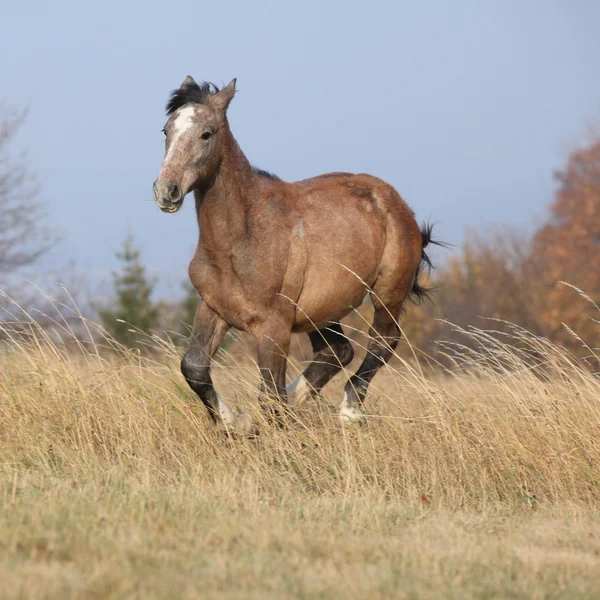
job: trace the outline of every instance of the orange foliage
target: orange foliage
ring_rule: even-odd
[[[412,343],[429,352],[434,349],[435,340],[462,338],[435,319],[444,319],[462,327],[474,326],[507,331],[511,329],[502,321],[509,321],[575,350],[581,349],[581,343],[563,326],[564,322],[591,345],[600,346],[600,328],[591,319],[600,319],[600,314],[592,303],[562,281],[577,287],[587,294],[596,304],[600,304],[600,139],[594,143],[573,153],[569,158],[565,169],[556,174],[559,185],[547,222],[531,237],[510,228],[485,236],[468,231],[464,243],[457,253],[437,270],[432,281],[435,288],[434,302],[417,308],[409,308],[403,323],[405,332]],[[501,320],[483,321],[481,317]]]
[[[590,326],[590,317],[599,317],[590,302],[559,282],[563,281],[580,288],[596,302],[600,302],[600,140],[595,143],[572,154],[565,169],[556,174],[560,186],[552,207],[549,222],[536,233],[532,244],[531,267],[539,270],[545,293],[540,303],[540,319],[544,326],[544,334],[556,341],[569,344],[571,336],[561,324],[566,323],[580,333],[589,332],[593,341],[594,328]],[[597,335],[595,342],[600,342]]]

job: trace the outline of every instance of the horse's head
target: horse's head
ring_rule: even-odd
[[[158,177],[153,186],[154,200],[163,211],[173,213],[181,207],[185,195],[202,183],[210,180],[221,160],[222,154],[220,130],[225,129],[227,108],[235,93],[235,79],[220,91],[214,85],[207,83],[198,84],[189,75],[179,88],[172,93],[166,108],[169,118],[163,130],[165,134],[165,155]]]

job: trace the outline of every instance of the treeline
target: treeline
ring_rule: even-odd
[[[477,327],[505,332],[507,341],[514,330],[510,322],[584,355],[593,355],[600,346],[600,224],[600,136],[573,152],[562,169],[556,173],[557,189],[545,219],[535,231],[526,232],[508,227],[494,231],[467,231],[462,246],[434,253],[437,267],[427,283],[435,289],[431,299],[418,306],[409,305],[401,322],[406,338],[422,351],[434,355],[439,347],[439,340],[466,341],[447,322],[459,328]],[[0,320],[6,338],[6,323],[22,323],[23,315],[48,329],[55,328],[58,336],[63,322],[76,333],[81,324],[80,312],[94,320],[98,314],[105,329],[125,346],[140,345],[140,332],[169,336],[176,344],[184,344],[189,334],[199,297],[189,282],[182,282],[181,298],[176,302],[156,301],[153,294],[157,280],[149,276],[132,237],[128,236],[120,253],[121,268],[113,276],[113,291],[101,306],[87,300],[85,291],[90,282],[74,279],[59,293],[58,301],[48,302],[36,289],[28,296],[21,275],[60,240],[60,236],[46,225],[46,209],[38,197],[39,187],[25,156],[10,151],[26,115],[0,102],[0,206],[3,216],[0,222]],[[367,304],[347,318],[349,335],[356,337],[368,329],[369,308]],[[411,352],[406,343],[404,350],[409,357]]]
[[[434,352],[440,339],[464,339],[442,321],[448,321],[462,328],[475,327],[504,331],[508,334],[515,330],[506,323],[513,323],[582,355],[592,355],[600,345],[600,247],[600,139],[569,155],[566,167],[555,174],[557,189],[545,220],[537,230],[529,234],[510,227],[491,232],[466,231],[464,245],[449,252],[450,256],[431,276],[429,284],[434,287],[433,301],[409,309],[403,324],[408,338],[417,346],[429,352]]]

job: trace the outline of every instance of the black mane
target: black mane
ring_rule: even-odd
[[[210,96],[219,92],[219,88],[214,84],[210,82],[202,82],[199,84],[194,81],[188,83],[184,83],[180,88],[173,91],[170,95],[166,108],[167,115],[171,115],[182,106],[189,103],[204,104],[206,99]]]
[[[278,176],[268,171],[253,166],[252,169],[254,173],[260,177],[269,179],[278,180],[279,178]]]

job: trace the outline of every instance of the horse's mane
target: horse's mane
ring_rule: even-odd
[[[219,92],[219,88],[214,84],[210,82],[200,82],[200,85],[194,81],[185,83],[179,88],[171,92],[166,108],[167,115],[171,115],[182,106],[189,103],[204,104],[208,97]]]
[[[253,166],[252,169],[255,174],[262,178],[277,180],[281,179],[276,175],[270,172],[260,168]]]

